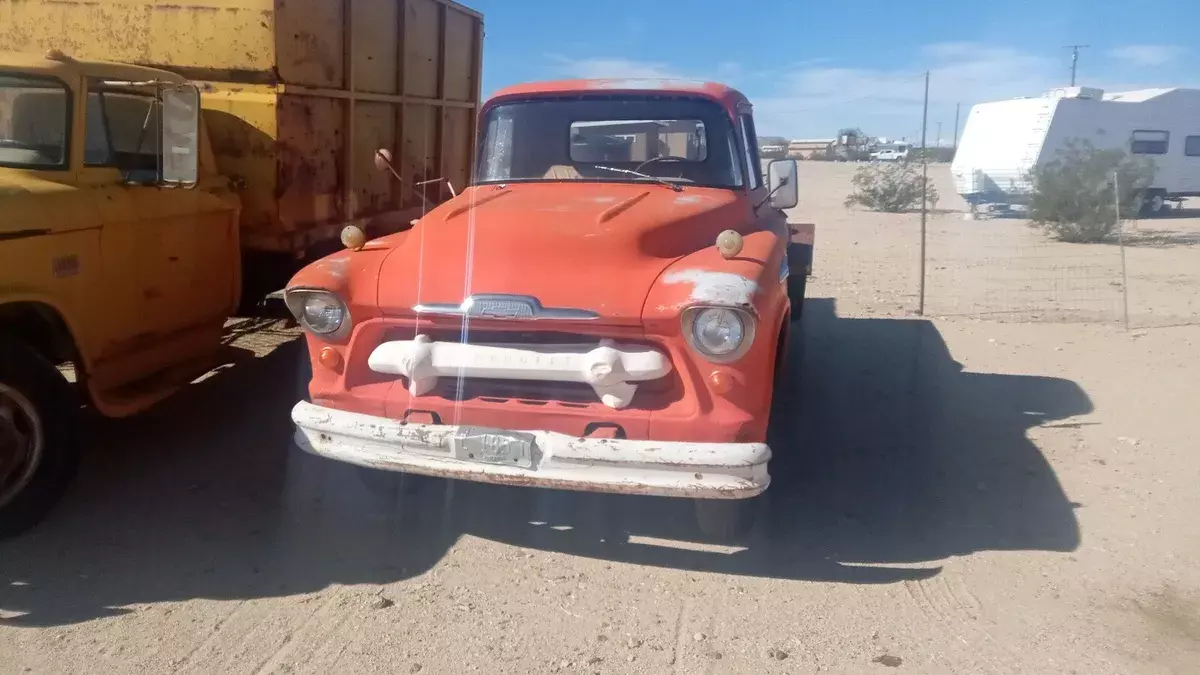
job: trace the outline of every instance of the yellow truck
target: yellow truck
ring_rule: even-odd
[[[165,398],[211,367],[220,353],[224,321],[279,288],[302,265],[337,247],[341,228],[352,223],[373,234],[402,229],[469,179],[480,90],[482,16],[449,0],[195,0],[183,5],[153,0],[0,0],[0,538],[36,524],[64,490],[78,458],[80,405],[112,417],[134,414]],[[377,149],[388,148],[402,180],[397,182],[370,169]]]

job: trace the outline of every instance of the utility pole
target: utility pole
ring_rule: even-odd
[[[922,189],[920,263],[919,292],[919,302],[918,315],[923,317],[925,308],[926,244],[926,228],[928,204],[928,177],[927,172],[928,158],[926,148],[926,138],[930,74],[927,70],[925,77],[923,116],[921,136],[922,158]]]
[[[941,148],[942,137],[941,135],[942,129],[942,121],[937,122],[936,147]]]
[[[959,121],[961,104],[960,102],[956,104],[956,110],[954,128],[954,137],[953,148],[957,149],[958,136],[959,128]]]
[[[1067,45],[1063,47],[1072,50],[1071,73],[1071,79],[1070,86],[1076,86],[1076,81],[1077,66],[1080,49],[1089,48],[1091,45]]]

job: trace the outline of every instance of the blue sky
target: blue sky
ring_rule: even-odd
[[[1195,14],[1194,0],[1010,0],[978,4],[967,0],[879,0],[854,3],[801,0],[722,2],[715,0],[593,0],[589,2],[540,0],[463,0],[485,15],[484,96],[512,82],[569,77],[682,77],[718,80],[739,88],[754,101],[760,135],[776,134],[792,138],[832,136],[842,126],[858,126],[872,135],[915,138],[920,132],[923,71],[931,70],[929,144],[934,145],[939,121],[946,145],[952,139],[956,101],[962,103],[964,119],[970,103],[1042,93],[1047,88],[1069,84],[1070,53],[1062,45],[1089,44],[1080,57],[1078,84],[1115,90],[1155,86],[1200,86],[1200,35],[1183,17]]]

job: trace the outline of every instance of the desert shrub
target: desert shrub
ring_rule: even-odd
[[[931,209],[935,207],[939,197],[931,181],[923,181],[920,165],[906,162],[872,163],[859,167],[852,178],[854,190],[845,200],[846,207],[859,206],[872,210],[896,213],[920,209],[924,197]]]
[[[1033,189],[1030,207],[1030,218],[1034,225],[1043,229],[1056,239],[1067,242],[1088,243],[1104,241],[1114,233],[1119,222],[1114,191],[1114,174],[1120,190],[1121,219],[1134,217],[1139,207],[1138,194],[1151,184],[1156,169],[1148,158],[1130,155],[1119,149],[1098,150],[1088,141],[1070,140],[1054,160],[1034,169],[1031,176]]]

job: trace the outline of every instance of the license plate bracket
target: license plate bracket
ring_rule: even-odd
[[[456,432],[452,440],[452,450],[454,458],[465,461],[533,469],[536,463],[536,439],[533,433],[512,431],[480,427],[463,427]]]

